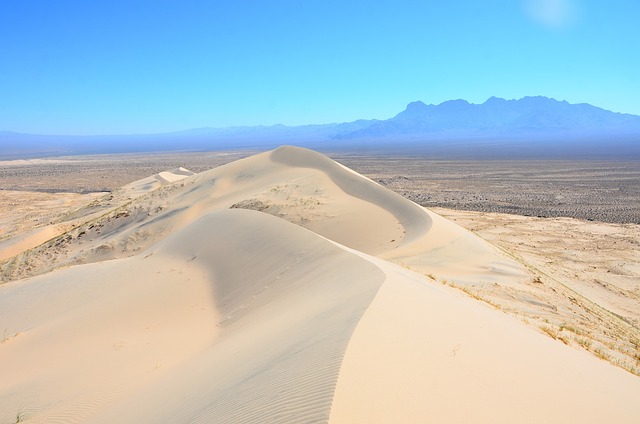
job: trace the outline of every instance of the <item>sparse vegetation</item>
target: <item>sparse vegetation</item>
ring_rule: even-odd
[[[610,361],[611,358],[609,354],[607,354],[605,350],[600,347],[598,347],[594,349],[593,352],[596,356],[606,361]]]
[[[577,335],[584,335],[585,333],[584,331],[572,325],[566,323],[562,323],[559,328],[559,331],[568,331],[573,333]]]
[[[24,411],[23,407],[19,407],[17,411],[14,419],[11,423],[12,424],[16,424],[20,423],[25,422],[27,418],[24,412]]]
[[[584,337],[575,337],[576,342],[585,349],[588,350],[590,350],[592,343],[591,339]]]
[[[3,344],[9,340],[19,335],[19,333],[13,331],[9,331],[9,329],[5,328],[3,331],[1,341],[0,339],[0,344]]]
[[[549,326],[542,326],[541,329],[542,331],[554,339],[554,340],[558,338],[558,331],[553,328]]]
[[[444,284],[462,291],[471,297],[475,299],[483,302],[497,309],[502,309],[501,305],[495,302],[488,298],[483,296],[479,293],[473,290],[468,286],[461,286],[447,280],[443,279],[442,282]]]
[[[342,163],[423,206],[486,212],[497,212],[537,217],[568,217],[597,221],[621,223],[640,223],[640,196],[625,197],[632,184],[637,184],[640,174],[636,162],[609,163],[595,162],[582,164],[571,160],[552,163],[542,160],[532,160],[515,164],[507,161],[441,161],[418,158],[395,161],[372,156],[360,157],[352,156],[336,157]],[[497,168],[502,176],[499,180],[495,178]],[[592,166],[591,170],[586,170],[586,166]],[[580,183],[576,184],[578,175]]]

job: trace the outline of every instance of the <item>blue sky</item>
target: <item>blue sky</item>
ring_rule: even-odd
[[[457,1],[397,0],[216,1],[137,1],[0,0],[0,130],[50,134],[117,134],[161,132],[208,126],[257,125],[343,122],[363,118],[390,118],[415,99],[434,104],[459,97],[478,104],[493,95],[510,99],[531,95],[543,95],[575,103],[587,102],[617,112],[640,114],[640,0],[505,0]]]

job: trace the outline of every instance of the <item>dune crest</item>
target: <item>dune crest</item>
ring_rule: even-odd
[[[2,272],[9,282],[0,286],[0,331],[5,328],[0,350],[0,422],[12,422],[18,415],[33,422],[263,423],[356,422],[567,422],[576,417],[582,422],[600,422],[607,417],[621,423],[637,421],[634,400],[640,396],[640,378],[587,354],[552,340],[519,321],[430,278],[449,279],[459,285],[493,285],[525,290],[531,277],[524,267],[478,237],[314,151],[287,146],[198,174],[179,169],[140,180],[72,214],[78,224],[60,236],[2,263],[14,269]]]

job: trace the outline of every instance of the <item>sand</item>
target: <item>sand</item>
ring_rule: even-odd
[[[37,246],[48,240],[73,228],[72,223],[60,222],[69,211],[82,206],[102,196],[106,193],[93,193],[84,195],[72,193],[40,193],[20,191],[10,191],[0,190],[0,202],[3,212],[0,219],[0,261],[7,259],[27,250]]]
[[[534,281],[538,274],[512,254],[448,220],[417,205],[317,153],[300,148],[284,147],[197,174],[179,168],[141,180],[74,210],[47,225],[66,225],[57,236],[33,247],[19,248],[11,240],[25,235],[19,231],[7,239],[2,274],[6,283],[0,286],[0,376],[0,422],[82,423],[143,422],[153,423],[372,422],[603,422],[637,422],[640,377],[601,359],[581,347],[565,345],[511,314],[471,297],[459,289],[495,288],[494,293],[543,293]],[[529,304],[520,297],[508,304],[514,308]]]
[[[435,209],[438,213],[462,225],[501,249],[505,253],[527,266],[537,277],[537,281],[518,287],[493,286],[481,284],[464,287],[467,292],[517,316],[567,344],[584,348],[607,360],[636,374],[640,374],[640,226],[633,224],[615,224],[563,218],[549,218],[527,217],[496,213],[474,213],[444,209]]]

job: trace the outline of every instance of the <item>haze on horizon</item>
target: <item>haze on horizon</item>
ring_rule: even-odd
[[[76,1],[50,2],[32,0],[0,4],[0,130],[46,134],[112,134],[155,133],[202,127],[343,122],[364,118],[388,119],[416,99],[435,104],[458,98],[481,104],[492,95],[509,99],[540,95],[575,103],[589,103],[609,110],[640,115],[640,58],[632,53],[640,43],[640,33],[637,29],[640,3],[630,0],[534,0],[475,2],[467,1],[438,4],[411,0],[370,2],[311,1],[297,4],[284,1],[261,3],[242,1],[229,3],[189,1],[179,3],[119,0],[101,4]]]

